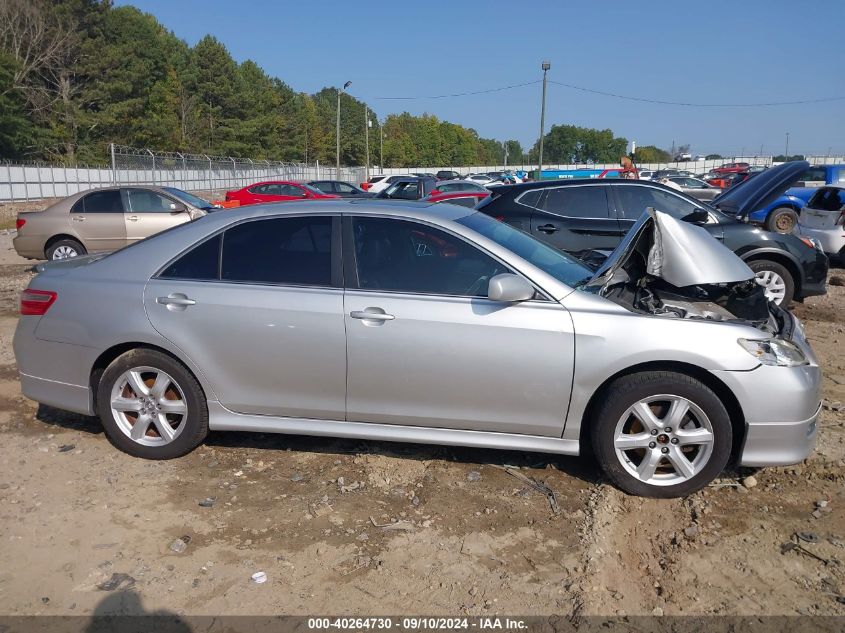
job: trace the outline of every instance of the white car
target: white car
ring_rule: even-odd
[[[641,170],[637,172],[640,180],[652,180],[655,172],[652,170]]]
[[[367,192],[375,194],[385,189],[396,181],[402,179],[408,178],[410,174],[405,174],[403,175],[390,175],[392,176],[380,175],[372,176],[368,182],[369,186],[366,190]]]
[[[799,217],[799,234],[813,239],[818,242],[831,260],[839,260],[840,265],[845,263],[845,185],[828,185],[818,189],[803,208]]]
[[[485,174],[471,174],[465,179],[474,182],[483,186],[495,181],[493,178]]]

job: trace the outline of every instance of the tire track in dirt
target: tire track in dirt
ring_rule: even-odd
[[[672,540],[678,538],[678,531],[691,524],[691,510],[687,504],[679,500],[642,499],[630,496],[606,484],[598,485],[588,502],[588,510],[581,534],[584,551],[585,584],[582,588],[582,615],[648,615],[665,611],[668,597],[664,585],[672,573],[673,559],[670,554]]]

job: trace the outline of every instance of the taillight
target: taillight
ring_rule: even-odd
[[[16,221],[16,230],[20,230],[26,223],[26,220],[21,218],[17,218]]]
[[[33,289],[25,289],[20,296],[20,315],[44,315],[57,298],[57,293],[52,291],[39,290]]]
[[[442,193],[441,191],[435,188],[435,189],[432,190],[429,195],[438,195]]]

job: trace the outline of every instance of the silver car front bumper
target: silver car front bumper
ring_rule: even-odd
[[[744,372],[718,371],[711,372],[729,387],[738,400],[745,418],[746,432],[738,463],[744,466],[778,466],[799,463],[808,457],[815,447],[817,436],[816,422],[821,408],[821,370],[816,364],[797,367],[783,367],[762,365],[753,370]]]

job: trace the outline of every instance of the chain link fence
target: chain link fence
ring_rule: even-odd
[[[72,166],[42,163],[0,163],[0,202],[27,201],[63,197],[92,188],[120,185],[150,185],[175,187],[188,191],[203,192],[213,198],[222,196],[225,191],[265,180],[287,180],[304,181],[320,179],[334,179],[360,183],[365,179],[365,167],[340,168],[339,174],[336,167],[320,165],[254,159],[152,151],[147,149],[110,145],[109,150],[110,163],[106,165],[78,165]]]

